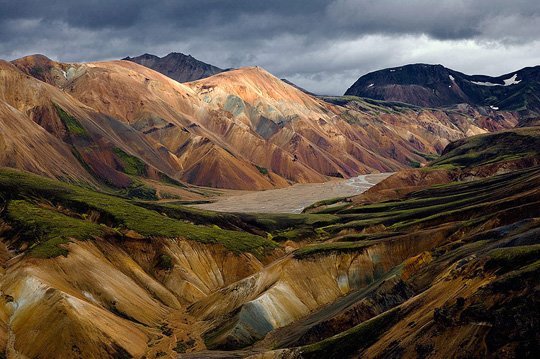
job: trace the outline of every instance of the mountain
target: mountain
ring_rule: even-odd
[[[540,129],[522,128],[475,136],[450,143],[439,158],[423,168],[400,171],[371,189],[369,197],[328,200],[308,214],[226,214],[193,209],[169,202],[134,200],[12,169],[0,168],[0,262],[3,268],[0,278],[0,348],[10,356],[50,358],[107,357],[119,358],[142,357],[222,358],[229,357],[305,358],[412,357],[532,357],[538,352],[540,249],[540,151]],[[410,189],[388,196],[390,187]]]
[[[173,52],[161,58],[151,54],[145,54],[135,57],[127,57],[121,60],[132,61],[161,73],[179,82],[188,82],[197,80],[211,76],[224,71],[224,70],[212,65],[205,63],[194,58],[190,55],[185,55],[181,53],[177,53]]]
[[[432,155],[442,151],[449,142],[471,135],[513,127],[518,121],[518,113],[484,109],[480,110],[460,107],[447,110],[424,109],[388,103],[371,103],[357,98],[337,99],[334,104],[307,94],[285,83],[259,67],[243,68],[225,72],[197,81],[181,84],[155,71],[130,61],[118,61],[87,63],[58,63],[38,54],[2,64],[0,99],[33,126],[62,149],[50,147],[47,151],[19,151],[12,147],[9,152],[48,163],[46,172],[4,155],[1,164],[33,171],[55,178],[76,182],[80,181],[140,193],[141,189],[163,179],[171,183],[238,189],[265,189],[288,186],[293,183],[322,182],[334,177],[350,177],[362,173],[395,171],[405,167],[425,164]],[[65,158],[71,162],[71,170],[54,161],[57,151],[74,154]],[[32,138],[32,134],[15,133],[10,136]]]
[[[447,68],[441,65],[412,64],[371,72],[361,77],[346,91],[345,95],[350,95],[388,101],[397,101],[427,107],[441,107],[454,105],[462,103],[481,106],[489,106],[495,110],[508,111],[518,111],[524,117],[538,117],[540,113],[540,66],[528,67],[511,73],[496,77],[480,75],[467,75]]]

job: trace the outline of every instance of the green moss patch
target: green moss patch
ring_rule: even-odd
[[[9,202],[7,209],[7,217],[11,224],[21,232],[22,240],[31,242],[31,254],[37,257],[44,258],[49,258],[61,255],[67,255],[67,250],[58,245],[67,243],[69,238],[80,239],[89,239],[103,234],[103,228],[97,224],[81,219],[68,216],[51,209],[41,207],[25,200],[14,200]]]
[[[395,308],[377,316],[335,336],[326,339],[320,342],[305,346],[301,348],[302,357],[309,358],[341,358],[352,357],[360,350],[366,348],[370,345],[392,325],[398,321],[400,317],[400,312],[399,308]]]
[[[121,163],[124,172],[129,175],[138,176],[147,176],[147,165],[143,161],[138,158],[127,153],[119,148],[114,148],[113,151],[117,158]]]
[[[77,119],[69,114],[59,106],[55,104],[55,108],[60,119],[64,125],[67,131],[70,135],[84,138],[88,138],[89,135],[85,128],[81,125]]]
[[[0,191],[9,201],[8,208],[9,220],[15,222],[27,231],[34,233],[33,238],[43,238],[42,241],[58,237],[83,239],[102,234],[102,226],[43,208],[18,198],[23,197],[40,197],[78,213],[86,213],[91,210],[97,211],[102,219],[107,219],[105,224],[121,229],[130,229],[146,237],[183,238],[204,243],[220,244],[229,250],[237,253],[250,252],[258,256],[263,255],[269,250],[278,247],[276,243],[266,238],[239,230],[228,230],[212,226],[198,225],[166,216],[160,212],[143,207],[139,204],[122,198],[93,191],[76,186],[9,169],[0,169]]]

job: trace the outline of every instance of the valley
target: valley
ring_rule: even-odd
[[[539,351],[540,191],[540,138],[533,78],[521,78],[532,69],[517,71],[513,79],[463,75],[441,67],[407,67],[405,80],[390,69],[361,78],[353,87],[376,93],[373,97],[351,90],[344,96],[315,96],[257,66],[224,70],[179,53],[160,57],[148,54],[123,60],[80,63],[57,62],[38,54],[0,63],[0,358],[249,358],[253,359],[358,358],[532,357]],[[434,73],[457,83],[454,94],[468,91],[468,98],[446,98],[436,91],[416,88],[433,84]],[[489,79],[496,90],[476,90]],[[473,92],[490,98],[472,102]]]
[[[363,175],[344,180],[336,180],[319,184],[315,183],[311,184],[296,184],[287,188],[254,192],[226,193],[217,198],[215,202],[202,204],[193,205],[193,207],[209,210],[225,212],[270,213],[300,213],[307,207],[321,201],[344,197],[348,197],[360,194],[379,182],[391,175],[391,173]]]
[[[540,133],[538,128],[523,128],[472,137],[453,143],[427,167],[400,172],[390,176],[359,195],[319,202],[302,214],[214,212],[171,203],[131,199],[49,179],[13,169],[0,169],[0,228],[2,271],[0,278],[0,344],[10,356],[50,358],[102,357],[191,358],[226,357],[274,358],[373,357],[380,355],[408,355],[453,356],[464,351],[475,358],[498,352],[528,356],[535,351],[534,330],[540,323],[537,313],[538,243],[540,196]],[[454,336],[454,344],[448,345],[447,336]]]

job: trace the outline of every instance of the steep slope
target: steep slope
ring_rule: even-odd
[[[0,100],[0,126],[3,130],[0,134],[0,165],[23,169],[28,171],[32,171],[38,174],[68,181],[79,181],[89,183],[95,182],[79,163],[74,155],[64,143],[49,133],[22,113]]]
[[[157,142],[145,137],[137,131],[112,117],[90,108],[60,89],[26,75],[7,62],[1,62],[0,101],[18,111],[17,116],[10,119],[10,126],[6,126],[5,138],[26,138],[17,145],[31,146],[33,140],[38,140],[41,132],[47,131],[45,136],[56,148],[41,148],[43,152],[17,150],[13,147],[4,151],[3,164],[25,169],[65,180],[78,181],[109,186],[134,192],[140,191],[143,187],[137,177],[173,180],[178,170],[176,159]],[[60,65],[42,57],[36,57],[28,64],[35,68],[49,68],[50,72],[41,71],[47,78],[59,81],[68,81],[68,77],[76,75],[72,72],[68,75]],[[23,156],[39,160],[50,172],[43,172],[39,166],[23,165]],[[52,170],[64,165],[67,172],[72,167],[71,176],[62,175],[62,170]],[[57,151],[64,154],[64,160],[58,160]],[[10,141],[4,143],[15,147],[18,142]],[[11,127],[13,131],[7,132]]]
[[[161,73],[179,82],[188,82],[202,79],[224,71],[224,70],[212,65],[205,63],[194,58],[190,55],[185,55],[181,53],[175,53],[173,52],[161,58],[157,56],[149,54],[145,54],[135,57],[127,57],[121,60],[132,61]]]
[[[495,110],[512,111],[518,111],[525,117],[537,118],[540,113],[540,66],[526,68],[507,74],[496,77],[480,75],[468,75],[446,68],[441,65],[414,64],[376,71],[362,76],[346,91],[345,95],[364,97],[380,100],[404,102],[420,106],[435,107],[441,107],[464,103],[473,105],[488,106]]]
[[[296,215],[259,215],[212,213],[171,204],[128,200],[9,169],[0,169],[0,260],[4,269],[0,275],[0,345],[9,356],[54,358],[99,357],[160,357],[181,355],[188,358],[233,357],[296,358],[343,357],[451,357],[465,354],[470,357],[502,356],[531,358],[538,350],[538,290],[540,207],[539,129],[524,128],[465,139],[450,145],[438,161],[415,172],[443,171],[477,175],[452,178],[449,183],[416,189],[393,199],[369,204],[346,202],[320,208],[319,213]]]
[[[476,112],[468,108],[458,108],[447,111],[423,111],[397,107],[391,104],[372,104],[367,107],[347,104],[347,108],[329,103],[298,90],[257,67],[227,71],[198,81],[181,84],[152,70],[129,61],[118,61],[81,64],[61,64],[40,56],[30,56],[12,62],[20,70],[62,90],[59,94],[63,94],[93,113],[93,121],[108,122],[107,138],[114,132],[114,142],[122,141],[121,150],[140,159],[150,168],[155,168],[172,178],[204,186],[240,189],[266,189],[286,186],[292,183],[323,182],[332,177],[349,177],[364,173],[395,171],[404,167],[425,164],[430,155],[441,151],[448,142],[471,135],[512,127],[518,122],[514,113]],[[75,118],[90,132],[83,115],[64,108],[67,114]],[[154,149],[145,152],[139,145],[141,141]],[[110,172],[110,161],[99,168],[103,172]],[[128,180],[120,178],[116,182],[125,186]],[[96,159],[84,160],[91,165]]]
[[[255,275],[233,284],[191,306],[190,311],[207,319],[210,327],[204,335],[207,345],[223,349],[239,348],[258,342],[254,346],[236,353],[242,357],[258,354],[266,348],[283,348],[265,353],[270,358],[369,357],[450,357],[465,353],[473,358],[502,355],[532,357],[538,347],[538,337],[534,330],[540,319],[534,308],[538,305],[537,293],[538,255],[540,156],[536,142],[539,137],[538,129],[523,129],[465,140],[450,147],[443,161],[460,163],[464,153],[481,160],[467,163],[468,172],[484,173],[475,177],[481,179],[463,181],[458,178],[444,186],[429,186],[393,200],[365,205],[349,203],[325,208],[319,212],[339,216],[334,224],[322,226],[316,230],[326,242],[308,245]],[[512,154],[519,155],[523,169],[517,169],[515,159],[499,156],[513,142]],[[213,353],[209,351],[187,357],[194,358],[211,357]],[[489,173],[483,171],[487,165],[500,168]],[[305,270],[310,276],[299,275]],[[435,163],[433,169],[444,165]]]

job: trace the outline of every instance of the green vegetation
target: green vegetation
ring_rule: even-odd
[[[506,272],[516,268],[517,263],[518,265],[523,266],[540,258],[540,244],[531,245],[499,248],[493,250],[488,253],[489,259],[486,265],[488,269],[499,268],[502,272]]]
[[[242,219],[248,223],[258,226],[265,230],[270,232],[286,230],[295,227],[303,226],[316,227],[327,225],[338,221],[339,217],[329,214],[277,214],[269,213],[267,214],[256,214],[258,215],[244,214],[241,215]]]
[[[304,208],[303,213],[306,213],[312,210],[319,208],[319,207],[328,206],[334,205],[341,202],[347,201],[347,197],[338,197],[334,198],[323,200],[316,202],[311,205]]]
[[[426,153],[418,151],[414,151],[414,153],[422,157],[428,161],[432,161],[438,159],[440,156],[437,154]]]
[[[540,130],[537,128],[521,128],[489,134],[480,135],[454,142],[448,146],[443,155],[432,163],[431,166],[437,168],[444,165],[450,165],[456,167],[471,167],[525,158],[539,155],[538,150],[540,147]]]
[[[69,240],[62,238],[54,238],[43,242],[38,243],[31,249],[30,253],[33,257],[40,258],[54,258],[60,256],[67,256],[68,250],[59,245],[67,244]]]
[[[175,238],[179,237],[199,242],[220,244],[234,253],[250,252],[259,256],[278,245],[266,238],[243,231],[221,229],[216,227],[199,225],[168,217],[160,213],[142,206],[138,203],[114,196],[96,192],[72,185],[66,184],[10,169],[0,169],[0,191],[9,199],[8,212],[10,216],[8,220],[19,224],[22,229],[31,230],[31,238],[39,238],[42,233],[48,234],[42,240],[59,237],[83,239],[102,234],[105,227],[75,217],[71,217],[55,211],[41,208],[28,202],[19,200],[20,197],[45,198],[52,203],[67,208],[75,213],[86,213],[91,210],[99,212],[102,223],[117,229],[130,229],[146,237],[160,237]]]
[[[42,258],[49,258],[61,255],[67,255],[67,250],[59,245],[67,243],[69,238],[82,239],[89,239],[103,234],[103,228],[100,226],[91,222],[69,216],[52,209],[42,207],[24,200],[13,200],[9,202],[7,209],[7,218],[14,227],[21,232],[21,237],[25,240],[30,240],[32,244],[30,253],[34,256]]]
[[[113,151],[121,163],[124,172],[129,175],[136,176],[147,176],[147,165],[143,161],[136,157],[126,153],[122,149],[114,147]]]
[[[267,168],[256,165],[255,165],[257,169],[260,173],[264,175],[268,175],[269,172]]]
[[[296,228],[284,231],[273,232],[272,236],[273,240],[279,242],[288,241],[286,240],[298,241],[308,239],[317,236],[317,233],[311,228],[304,228]]]
[[[137,198],[145,200],[157,200],[158,198],[155,189],[147,186],[139,180],[132,178],[132,182],[129,187],[119,192],[123,195],[129,198]]]
[[[59,106],[55,105],[56,110],[58,115],[60,119],[64,125],[67,131],[70,135],[75,136],[82,138],[88,138],[89,136],[85,128],[81,125],[77,119],[69,114],[65,111]]]

